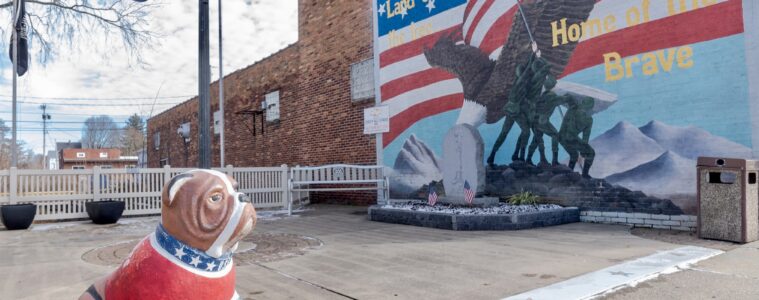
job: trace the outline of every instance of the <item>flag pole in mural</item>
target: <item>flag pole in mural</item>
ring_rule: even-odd
[[[521,18],[524,23],[527,32],[529,36],[532,47],[533,52],[539,57],[540,57],[538,46],[532,34],[532,32],[528,23],[521,4],[523,0],[517,0],[516,4],[519,10],[521,17]]]
[[[752,157],[756,146],[752,144],[751,116],[747,85],[746,38],[744,31],[743,0],[687,1],[538,0],[524,1],[452,0],[446,1],[376,0],[377,22],[375,36],[379,70],[377,88],[382,105],[389,108],[390,130],[382,137],[383,159],[391,170],[391,197],[405,198],[426,193],[425,183],[441,181],[447,195],[461,193],[466,177],[473,192],[487,196],[509,196],[522,190],[564,201],[569,205],[642,210],[665,213],[695,212],[695,173],[692,169],[698,156]],[[486,176],[475,184],[471,176],[455,176],[462,166],[486,167]],[[591,195],[604,201],[582,201]]]

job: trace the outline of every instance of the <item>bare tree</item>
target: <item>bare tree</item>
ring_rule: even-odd
[[[19,157],[18,168],[21,169],[44,169],[44,163],[42,154],[37,154],[31,149],[27,149],[19,153]]]
[[[134,114],[128,118],[128,119],[125,123],[121,144],[122,148],[121,149],[124,155],[132,156],[137,155],[137,151],[143,148],[145,144],[144,120],[138,115]]]
[[[37,48],[37,60],[43,64],[56,55],[56,48],[63,46],[73,50],[81,51],[83,47],[105,55],[112,49],[124,49],[130,53],[129,58],[143,64],[141,51],[149,47],[157,34],[147,29],[147,21],[152,8],[160,5],[159,1],[143,2],[136,2],[132,0],[26,0],[26,8],[28,16],[30,45],[32,49]],[[12,9],[12,1],[6,0],[0,0],[0,9],[5,11],[3,20],[9,20]],[[93,43],[91,37],[102,37],[103,40]],[[121,43],[113,43],[112,38],[117,35]],[[4,29],[0,29],[2,36],[9,36]],[[101,44],[108,48],[91,49]],[[88,37],[85,39],[78,38],[84,36]],[[3,43],[7,42],[4,38]]]
[[[6,137],[10,132],[10,127],[6,126],[4,120],[0,119],[0,169],[8,169],[10,166],[11,144],[11,140]]]
[[[82,129],[82,138],[81,140],[83,147],[88,148],[100,149],[105,148],[118,148],[122,129],[120,129],[113,119],[105,114],[100,116],[95,116],[91,117],[86,120]]]

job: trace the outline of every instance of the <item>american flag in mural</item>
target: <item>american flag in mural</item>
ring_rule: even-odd
[[[436,204],[438,197],[435,187],[433,184],[430,184],[429,188],[428,199],[428,205],[433,206]]]
[[[505,46],[519,47],[523,45],[509,45],[512,27],[522,25],[516,0],[416,0],[379,0],[375,2],[378,20],[376,35],[376,43],[379,54],[379,79],[381,102],[390,109],[390,131],[382,136],[385,148],[417,122],[425,118],[465,107],[464,88],[456,76],[441,68],[432,67],[424,55],[425,49],[432,48],[441,37],[450,36],[455,43],[476,47],[493,60],[497,60]],[[708,6],[693,10],[673,11],[669,1],[651,1],[646,8],[643,22],[628,22],[624,19],[625,13],[635,3],[618,0],[593,0],[594,6],[587,19],[590,33],[582,35],[576,43],[568,43],[575,50],[550,52],[561,48],[550,44],[555,37],[560,43],[567,33],[552,31],[553,22],[560,20],[572,11],[574,3],[588,3],[583,0],[546,1],[550,7],[534,15],[528,14],[528,21],[536,23],[532,30],[543,53],[560,63],[559,78],[604,65],[604,54],[618,52],[624,57],[723,37],[743,32],[741,9],[742,0],[716,0]],[[611,25],[603,24],[615,16]],[[522,1],[526,5],[540,1]],[[673,34],[678,32],[687,32],[690,34]],[[656,33],[657,38],[652,38],[651,33]],[[561,23],[557,23],[557,28],[561,29]],[[517,37],[520,42],[525,37]]]
[[[475,196],[475,191],[471,189],[471,188],[468,181],[465,181],[464,186],[464,191],[465,201],[469,204],[471,205]]]

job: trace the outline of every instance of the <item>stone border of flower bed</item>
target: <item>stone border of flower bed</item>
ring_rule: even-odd
[[[447,213],[415,211],[383,208],[379,205],[369,206],[368,218],[372,221],[416,226],[450,230],[465,231],[506,230],[520,230],[580,222],[580,211],[577,207],[562,208],[528,213],[493,215],[460,215]]]

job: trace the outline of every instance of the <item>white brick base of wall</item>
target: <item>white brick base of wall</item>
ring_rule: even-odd
[[[687,215],[665,215],[637,213],[613,212],[585,211],[580,211],[580,218],[581,222],[594,223],[624,225],[643,228],[652,228],[685,231],[696,231],[697,216]]]

